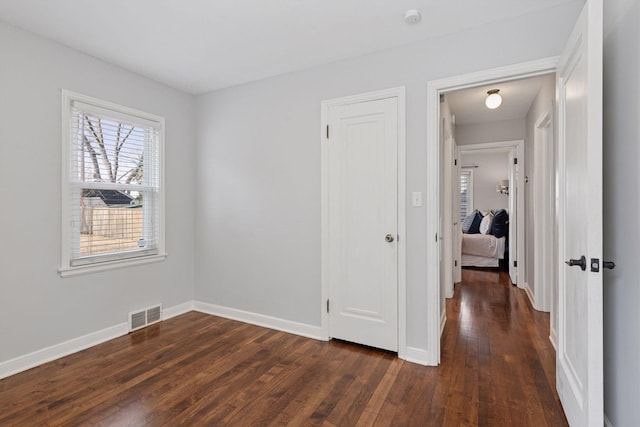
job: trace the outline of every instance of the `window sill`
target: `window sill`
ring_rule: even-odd
[[[62,278],[69,277],[100,272],[141,265],[159,262],[163,261],[167,258],[168,254],[161,254],[129,259],[106,262],[74,267],[67,267],[59,268],[58,271]]]

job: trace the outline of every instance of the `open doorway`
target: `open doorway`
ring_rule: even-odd
[[[440,92],[440,107],[441,166],[440,175],[442,250],[440,278],[441,298],[452,298],[455,284],[463,283],[462,269],[471,268],[494,272],[497,278],[501,271],[508,273],[509,281],[525,291],[534,309],[550,312],[554,300],[553,276],[555,269],[555,259],[553,238],[555,201],[555,149],[553,129],[553,118],[555,91],[555,74],[549,73],[524,78]],[[485,107],[485,100],[492,89],[499,89],[503,99],[502,105],[494,110]],[[555,337],[555,326],[552,318],[550,336]],[[441,318],[446,319],[444,311]]]

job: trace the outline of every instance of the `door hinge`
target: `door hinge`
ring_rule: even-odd
[[[436,233],[435,236],[435,241],[437,244],[438,240],[438,233]]]
[[[458,261],[456,260],[454,260],[454,267],[457,267],[458,263]]]
[[[514,158],[514,164],[518,165],[516,164],[518,164],[518,159],[516,158]]]
[[[329,125],[327,125],[326,128],[326,139],[329,139]]]
[[[513,262],[514,267],[517,267],[517,260]]]
[[[454,159],[454,166],[457,166],[457,159]]]
[[[330,311],[330,306],[329,299],[327,299],[326,304],[326,310],[328,314]]]

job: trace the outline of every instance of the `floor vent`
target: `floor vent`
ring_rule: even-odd
[[[129,332],[134,331],[140,329],[154,323],[161,321],[162,306],[158,305],[145,309],[129,313]]]

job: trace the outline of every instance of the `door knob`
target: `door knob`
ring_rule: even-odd
[[[583,272],[584,271],[585,271],[587,266],[586,263],[586,259],[584,255],[579,259],[570,259],[569,261],[565,261],[566,264],[570,266],[579,266]]]
[[[611,261],[603,261],[603,268],[610,269],[614,269],[616,265],[615,262]]]
[[[394,235],[392,234],[387,234],[385,237],[385,241],[390,243],[394,241]]]

